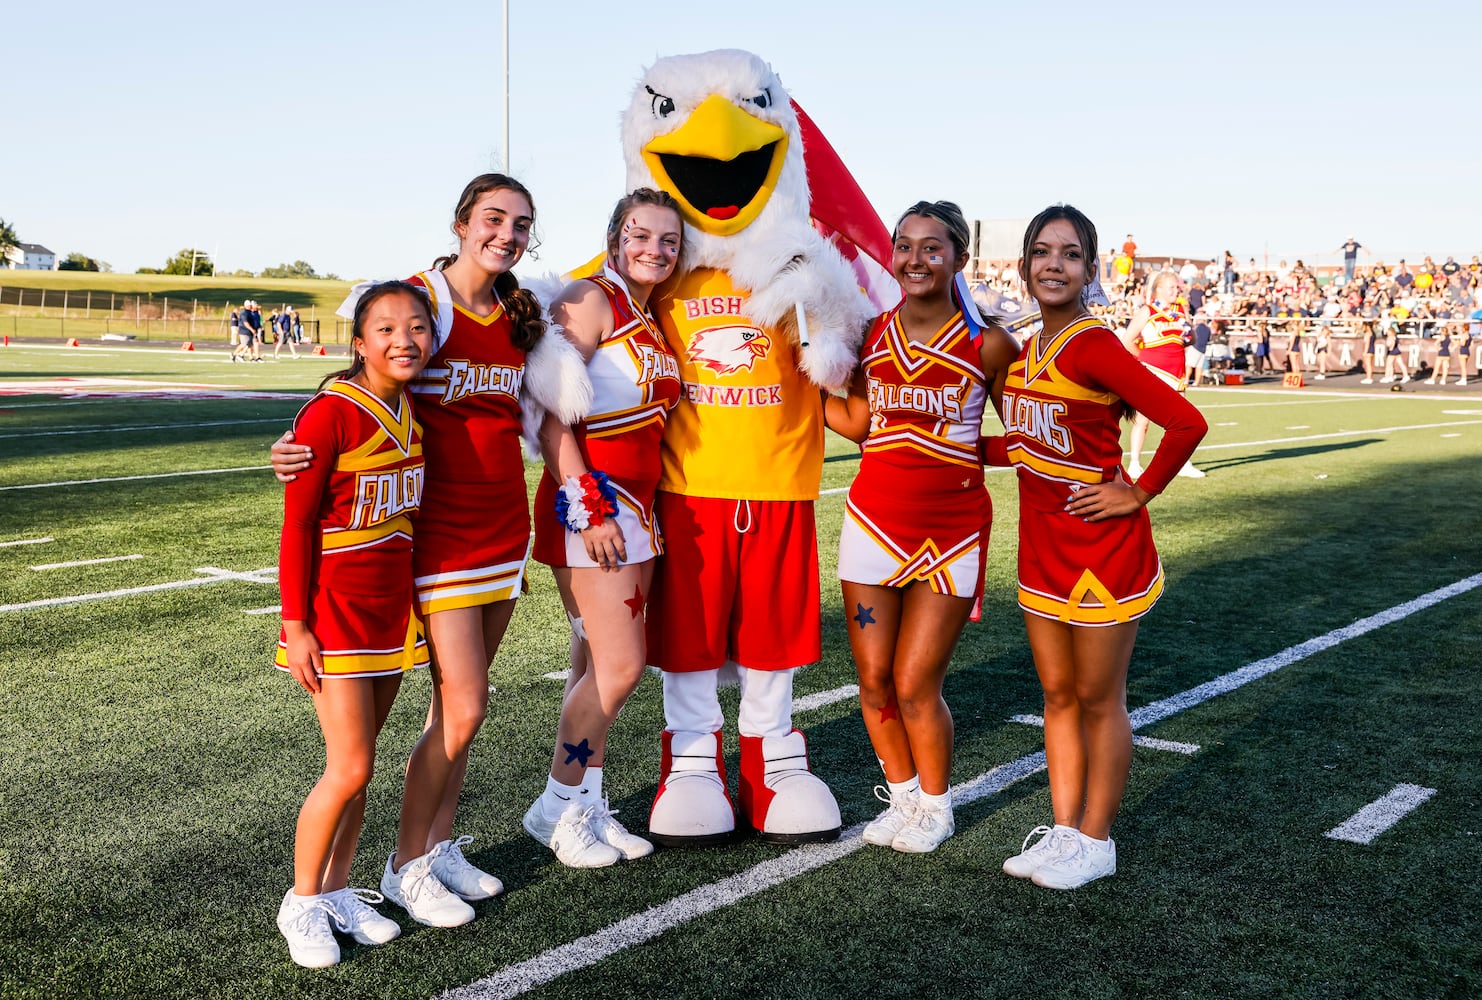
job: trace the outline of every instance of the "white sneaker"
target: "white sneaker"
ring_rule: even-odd
[[[1399,380],[1401,384],[1407,383],[1412,380],[1410,375],[1406,374]]]
[[[1436,384],[1436,380],[1434,376],[1425,380],[1425,384],[1432,385]],[[1444,384],[1444,382],[1441,383]]]
[[[478,868],[467,861],[460,848],[473,842],[472,836],[464,835],[452,841],[442,841],[437,846],[440,850],[432,864],[432,872],[447,889],[466,901],[473,901],[491,898],[503,892],[504,885],[497,877]]]
[[[1127,478],[1130,483],[1134,483],[1144,474],[1144,468],[1136,461],[1131,461],[1127,466]]]
[[[296,898],[291,889],[284,898],[276,919],[277,925],[288,944],[291,959],[298,965],[307,968],[325,968],[338,964],[340,957],[340,950],[330,927],[330,914],[334,912],[333,906],[321,896],[310,899]]]
[[[605,796],[601,802],[591,807],[591,827],[596,838],[617,850],[624,860],[634,860],[651,854],[654,850],[654,846],[650,841],[629,832],[622,823],[615,819],[618,810],[611,809],[608,800]]]
[[[1058,825],[1053,827],[1041,825],[1031,830],[1021,845],[1021,853],[1006,860],[1002,866],[1005,873],[1017,878],[1029,878],[1041,866],[1058,857],[1068,844],[1078,838],[1078,833],[1073,827]],[[1037,835],[1041,838],[1032,846],[1028,842]]]
[[[1394,382],[1394,376],[1385,376],[1379,380],[1381,384],[1385,384]]]
[[[447,889],[432,872],[431,867],[440,851],[441,844],[427,853],[405,864],[399,873],[393,870],[392,863],[393,854],[389,856],[381,881],[381,890],[386,899],[405,909],[414,920],[425,925],[448,928],[460,926],[474,920],[475,912],[468,904]]]
[[[1323,373],[1318,373],[1313,377],[1317,380],[1325,380],[1327,377],[1327,375]]]
[[[910,824],[919,808],[919,789],[892,795],[886,786],[877,785],[874,789],[875,797],[890,806],[866,826],[861,835],[865,842],[878,846],[889,847],[905,827]]]
[[[610,866],[623,857],[617,848],[596,838],[593,828],[593,807],[584,808],[575,802],[568,806],[556,822],[547,820],[538,799],[526,812],[522,824],[527,833],[553,850],[561,863],[573,868],[592,868]]]
[[[1192,465],[1191,463],[1186,462],[1176,475],[1180,477],[1191,478],[1205,478],[1206,474]]]
[[[951,806],[940,811],[919,803],[918,807],[908,824],[904,826],[891,843],[893,849],[906,853],[930,853],[955,832],[954,816]]]
[[[335,925],[343,932],[349,934],[359,943],[365,945],[384,944],[398,937],[402,931],[400,925],[373,908],[370,904],[384,902],[384,895],[373,890],[347,887],[325,895],[332,907]]]
[[[1045,888],[1060,890],[1076,889],[1094,880],[1114,874],[1116,870],[1115,843],[1109,839],[1105,848],[1098,846],[1083,834],[1076,831],[1074,841],[1067,839],[1067,847],[1056,857],[1039,866],[1030,877],[1035,884]]]
[[[1365,378],[1360,381],[1360,384],[1364,385],[1368,385],[1373,384],[1373,378]]]

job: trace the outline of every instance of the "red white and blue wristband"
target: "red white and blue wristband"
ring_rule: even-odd
[[[605,473],[595,470],[578,476],[570,476],[558,487],[555,497],[555,512],[557,519],[571,531],[580,532],[589,527],[601,525],[607,517],[617,514],[616,491]]]

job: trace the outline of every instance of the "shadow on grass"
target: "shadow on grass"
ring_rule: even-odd
[[[1361,438],[1344,442],[1291,448],[1273,449],[1260,453],[1210,461],[1201,459],[1198,464],[1200,469],[1206,472],[1236,468],[1245,465],[1347,451],[1374,444],[1383,443],[1385,438]]]

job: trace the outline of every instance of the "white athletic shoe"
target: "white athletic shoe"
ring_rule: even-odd
[[[610,808],[608,799],[604,797],[601,801],[591,807],[591,828],[597,839],[617,850],[624,860],[634,860],[651,854],[654,850],[654,846],[650,841],[631,833],[615,817],[618,811]]]
[[[1077,832],[1075,840],[1055,858],[1038,867],[1030,877],[1035,884],[1045,888],[1060,890],[1076,889],[1092,881],[1114,874],[1116,870],[1116,857],[1115,844],[1108,838],[1107,847],[1099,847],[1083,834]]]
[[[1192,465],[1191,463],[1186,462],[1176,475],[1180,477],[1191,478],[1205,478],[1206,474]]]
[[[1078,839],[1078,832],[1073,827],[1057,825],[1053,827],[1041,825],[1031,830],[1021,845],[1021,853],[1007,859],[1002,866],[1005,873],[1017,878],[1029,878],[1042,865],[1058,857],[1068,844]],[[1037,834],[1041,838],[1031,847],[1030,842]]]
[[[1430,385],[1436,384],[1436,380],[1434,376],[1425,380],[1425,384]],[[1444,385],[1444,381],[1440,384]]]
[[[874,789],[874,797],[888,804],[888,808],[867,825],[861,835],[865,842],[878,846],[889,847],[905,827],[910,824],[919,808],[919,789],[892,794],[887,787],[876,785]]]
[[[478,868],[467,861],[461,849],[465,845],[472,843],[473,837],[465,835],[451,841],[442,841],[436,846],[440,849],[432,864],[432,872],[447,889],[466,901],[475,901],[491,898],[503,892],[504,885],[497,877]]]
[[[930,853],[955,832],[955,825],[953,811],[950,805],[944,809],[934,809],[919,803],[917,808],[909,823],[902,828],[890,845],[896,850],[905,853]]]
[[[1468,384],[1468,380],[1465,376],[1458,379],[1456,384],[1459,385],[1464,386]]]
[[[1313,376],[1317,380],[1325,380],[1327,377],[1327,375],[1323,373],[1318,373]]]
[[[1406,374],[1399,380],[1401,384],[1407,383],[1412,380],[1410,375]]]
[[[413,919],[426,925],[445,928],[460,926],[474,920],[475,912],[467,903],[447,889],[432,871],[432,865],[440,851],[440,844],[427,853],[405,864],[399,873],[393,870],[392,859],[395,855],[388,856],[381,882],[381,890],[386,899],[405,909]]]
[[[620,860],[623,856],[617,848],[598,839],[593,829],[593,807],[584,808],[575,802],[568,806],[556,822],[548,821],[538,799],[527,811],[523,819],[523,827],[532,837],[552,849],[561,863],[573,868],[592,868],[609,866]]]
[[[1365,378],[1360,381],[1360,384],[1364,385],[1368,385],[1373,384],[1374,379],[1370,378]]]
[[[1131,461],[1127,466],[1127,475],[1129,483],[1134,483],[1144,474],[1144,468],[1136,461]]]
[[[384,902],[384,895],[373,890],[347,887],[325,895],[331,905],[335,925],[341,931],[350,935],[359,943],[365,945],[384,944],[398,937],[402,931],[400,925],[373,908],[370,904]]]
[[[1395,380],[1393,376],[1385,376],[1379,380],[1381,384],[1386,384],[1394,382]]]
[[[341,952],[330,927],[330,914],[334,912],[333,905],[321,896],[311,899],[295,898],[291,888],[284,898],[276,919],[277,925],[288,944],[291,959],[298,965],[307,968],[324,968],[338,964]]]

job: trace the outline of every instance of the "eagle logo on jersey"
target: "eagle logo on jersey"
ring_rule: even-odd
[[[757,358],[765,356],[771,345],[771,338],[755,327],[738,325],[705,329],[696,334],[687,347],[687,356],[690,361],[700,364],[721,376],[744,370],[751,371]]]

